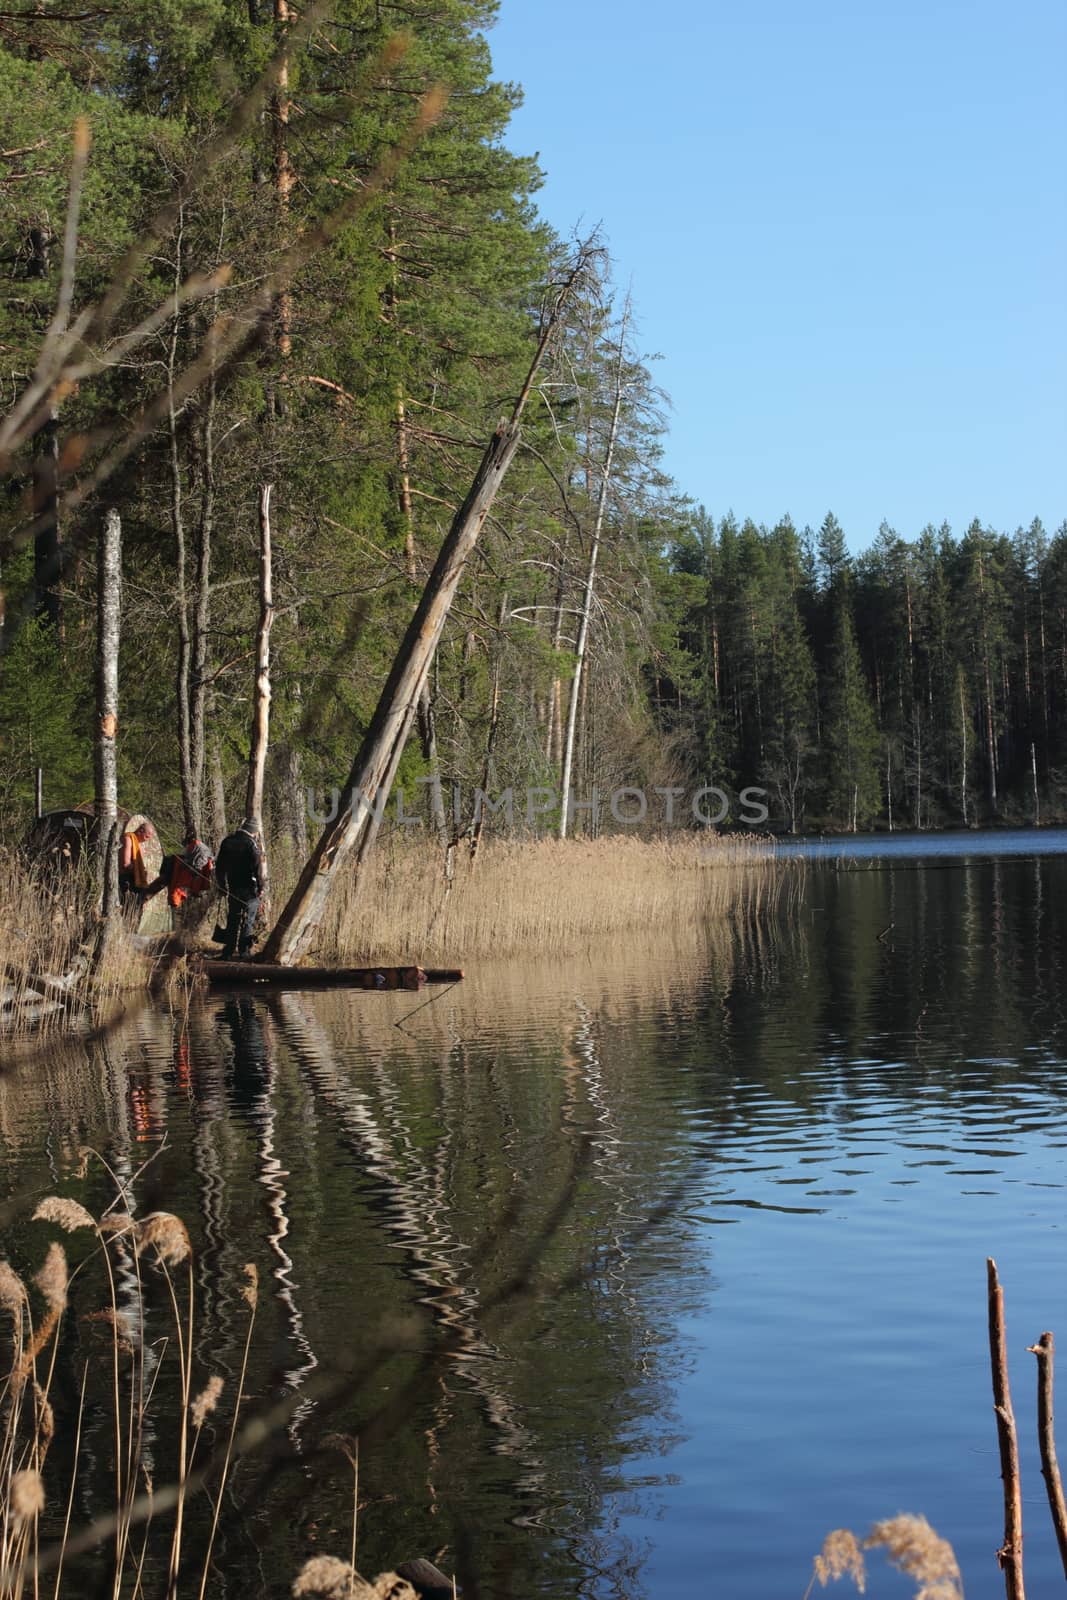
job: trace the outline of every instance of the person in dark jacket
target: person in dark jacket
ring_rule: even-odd
[[[221,954],[223,960],[248,955],[252,948],[255,925],[259,910],[264,878],[263,858],[258,840],[258,825],[256,819],[249,817],[244,820],[236,831],[226,836],[220,845],[215,864],[215,877],[218,887],[227,897],[226,937]]]

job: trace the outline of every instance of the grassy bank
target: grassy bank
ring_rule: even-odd
[[[446,868],[440,850],[399,837],[384,840],[358,877],[349,873],[337,892],[310,960],[325,964],[472,962],[503,958],[567,956],[594,949],[617,935],[669,929],[675,937],[740,911],[748,916],[771,903],[797,869],[777,861],[771,845],[759,838],[685,835],[651,842],[616,836],[592,840],[486,841],[475,859],[459,848]],[[106,1021],[130,993],[145,989],[158,971],[154,961],[126,937],[116,937],[99,967],[91,959],[95,936],[92,885],[75,874],[57,886],[41,880],[15,851],[0,856],[4,887],[0,911],[0,1032],[7,1035]],[[192,944],[206,950],[216,904],[204,900],[195,924],[186,924]],[[295,876],[295,865],[275,864],[273,908],[282,906]],[[170,917],[160,896],[145,921],[155,932],[164,930]]]

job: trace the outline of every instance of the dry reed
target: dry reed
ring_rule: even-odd
[[[147,986],[153,963],[125,935],[109,940],[99,959],[93,959],[96,926],[92,889],[88,873],[76,869],[56,877],[32,868],[18,851],[0,850],[0,879],[4,887],[0,910],[0,1031],[7,1038],[67,1029],[79,1021],[99,1026],[116,1011],[124,994]]]
[[[695,928],[738,911],[753,912],[774,898],[786,870],[767,840],[750,836],[709,837],[688,835],[646,841],[617,835],[591,840],[487,841],[473,860],[465,849],[456,850],[452,880],[446,880],[438,850],[393,839],[381,848],[338,893],[322,931],[315,959],[343,964],[376,961],[455,962],[536,952],[569,955],[627,931]]]
[[[963,1587],[959,1566],[951,1544],[937,1534],[923,1515],[901,1514],[875,1524],[862,1542],[850,1529],[837,1529],[828,1534],[814,1562],[813,1574],[805,1596],[806,1600],[817,1579],[821,1586],[848,1576],[861,1594],[866,1592],[865,1551],[882,1549],[892,1565],[917,1584],[913,1600],[963,1600]]]

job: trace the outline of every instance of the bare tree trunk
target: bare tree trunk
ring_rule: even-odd
[[[287,54],[281,61],[271,102],[274,133],[274,179],[277,210],[283,225],[287,222],[294,179],[289,150],[289,128],[291,109],[289,90],[289,62]],[[292,305],[290,287],[285,283],[276,297],[276,346],[278,354],[284,363],[291,354]],[[279,43],[283,42],[291,19],[288,0],[274,0],[274,20]]]
[[[559,834],[560,839],[566,838],[569,824],[569,795],[572,777],[575,735],[592,606],[595,576],[622,405],[623,387],[622,375],[625,356],[625,338],[630,315],[630,306],[627,300],[620,332],[613,410],[599,490],[596,516],[590,547],[575,660],[574,674],[571,681],[566,728],[563,745]]]
[[[433,824],[440,844],[447,852],[449,835],[442,790],[434,713],[427,676],[419,696],[417,711],[418,729],[423,756],[433,781],[428,785]],[[398,499],[405,522],[405,565],[408,577],[414,585],[417,580],[417,560],[414,531],[414,519],[410,480],[410,458],[405,405],[402,386],[397,385]],[[391,241],[395,246],[395,238],[391,229]],[[394,297],[395,293],[395,265],[394,261]]]
[[[94,778],[98,874],[101,887],[100,904],[102,917],[110,918],[118,905],[117,802],[116,742],[118,729],[121,580],[121,523],[117,510],[108,510],[98,546],[97,579],[97,655],[96,680],[97,730],[94,755]]]
[[[215,842],[221,841],[228,831],[226,818],[225,787],[223,778],[220,747],[217,736],[213,735],[211,742],[210,786],[212,837]]]
[[[256,662],[252,712],[249,764],[246,792],[245,815],[262,822],[264,778],[268,748],[271,693],[269,640],[274,617],[272,586],[270,503],[273,485],[265,484],[261,487],[259,512],[260,552],[259,575],[260,612],[256,643]]]
[[[201,506],[197,535],[195,589],[189,689],[189,728],[190,780],[195,816],[199,820],[204,785],[208,647],[211,616],[211,568],[215,485],[213,447],[214,442],[215,380],[211,377],[202,428],[202,467]]]
[[[968,795],[967,772],[968,755],[967,744],[967,723],[964,692],[964,680],[962,667],[958,673],[958,682],[961,740],[961,805],[963,825],[968,827]]]
[[[358,864],[363,862],[372,847],[421,692],[462,574],[519,444],[519,425],[542,359],[576,283],[588,264],[591,251],[584,246],[542,324],[540,337],[524,383],[508,421],[499,425],[485,452],[468,495],[456,513],[388,677],[372,719],[352,767],[337,817],[328,823],[263,950],[263,960],[290,964],[305,952],[322,916],[339,869],[355,849]]]
[[[557,671],[552,680],[549,696],[545,752],[546,760],[550,767],[554,767],[562,760],[562,683]],[[566,547],[560,549],[557,573],[555,612],[551,641],[553,660],[557,659],[562,640],[564,601],[566,590]]]
[[[501,599],[498,618],[498,637],[494,658],[490,705],[490,716],[483,762],[480,787],[483,796],[488,795],[492,769],[492,759],[499,723],[501,665],[503,650],[503,632],[508,612],[508,598],[506,592]],[[471,862],[475,859],[484,825],[485,803],[483,798],[478,805],[473,819],[469,851]]]
[[[45,521],[34,538],[34,586],[37,615],[60,635],[62,631],[61,575],[63,560],[59,514],[59,409],[53,406],[38,435],[39,449],[33,464],[33,507],[35,515]]]
[[[177,613],[176,701],[177,713],[179,776],[185,829],[201,833],[201,796],[194,783],[191,735],[191,646],[183,485],[174,398],[174,384],[180,328],[180,319],[177,300],[182,275],[183,211],[180,207],[176,245],[175,274],[175,307],[167,358],[169,449],[171,482],[171,520],[175,543],[175,586]]]

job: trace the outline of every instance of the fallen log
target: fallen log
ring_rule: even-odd
[[[286,989],[353,988],[377,992],[420,989],[428,984],[452,984],[464,977],[463,969],[427,968],[416,966],[386,966],[351,968],[295,967],[253,960],[239,961],[201,958],[195,964],[213,986],[267,986]]]

